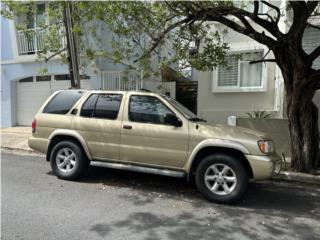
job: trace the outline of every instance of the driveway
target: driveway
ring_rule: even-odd
[[[243,201],[234,206],[213,204],[203,199],[196,189],[193,183],[187,184],[185,180],[152,175],[98,168],[91,168],[86,178],[76,182],[60,180],[53,176],[49,166],[43,156],[15,154],[7,151],[2,151],[2,239],[143,239],[147,240],[156,239],[315,239],[320,239],[320,191],[319,186],[306,185],[278,182],[273,182],[252,183]]]

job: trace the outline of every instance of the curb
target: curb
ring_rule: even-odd
[[[285,181],[296,182],[307,183],[316,184],[320,185],[320,175],[314,175],[302,173],[286,171],[281,171],[279,174],[272,177],[273,180],[281,180]]]
[[[39,152],[31,149],[24,149],[20,148],[10,147],[1,146],[1,150],[13,151],[21,153],[37,154],[43,154]]]

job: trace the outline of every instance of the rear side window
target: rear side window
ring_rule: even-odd
[[[94,109],[98,96],[97,94],[94,94],[90,96],[83,105],[83,107],[82,107],[80,115],[84,117],[92,117],[93,115]]]
[[[122,95],[116,94],[100,94],[95,105],[95,109],[93,115],[93,117],[97,118],[112,119],[116,119],[118,115],[119,110],[122,98]]]
[[[66,114],[79,99],[83,96],[84,92],[85,91],[76,91],[72,90],[74,91],[62,91],[55,95],[51,100],[45,107],[43,111],[43,113],[56,114]]]

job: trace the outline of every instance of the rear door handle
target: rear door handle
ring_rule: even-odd
[[[132,129],[132,126],[130,125],[123,125],[123,128],[126,129]]]

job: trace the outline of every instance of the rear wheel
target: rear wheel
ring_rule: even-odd
[[[240,160],[228,155],[224,154],[214,154],[206,157],[201,161],[196,170],[196,183],[197,187],[202,194],[208,199],[215,202],[222,203],[230,203],[234,202],[238,200],[242,197],[246,190],[248,182],[248,174],[246,170],[240,161]]]
[[[61,141],[54,146],[51,153],[50,157],[50,161],[51,167],[54,173],[60,178],[67,180],[73,180],[83,176],[88,167],[89,162],[82,148],[76,143],[72,141]]]

